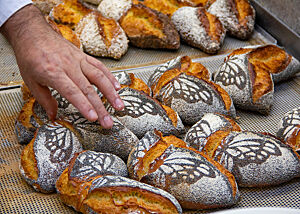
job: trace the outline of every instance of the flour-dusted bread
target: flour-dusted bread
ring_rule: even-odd
[[[94,56],[111,57],[115,59],[119,59],[127,52],[128,46],[128,40],[124,31],[116,21],[112,19],[106,18],[98,12],[92,12],[85,16],[81,20],[75,27],[75,31],[79,37],[83,45],[84,51]]]
[[[98,10],[102,13],[105,17],[114,19],[114,20],[118,21],[123,15],[125,13],[130,9],[132,5],[132,1],[130,0],[102,0],[97,9]]]
[[[279,127],[277,133],[277,137],[281,138],[283,140],[295,150],[299,153],[300,153],[300,107],[298,107],[286,113],[280,121],[279,123]]]
[[[238,132],[233,130],[232,132],[217,136],[218,135],[212,135],[208,141],[203,151],[221,164],[233,174],[239,186],[250,187],[254,187],[276,185],[300,176],[300,157],[292,148],[271,135],[247,131]]]
[[[32,0],[33,3],[43,14],[48,15],[54,6],[58,5],[56,4],[62,3],[62,0]]]
[[[216,133],[220,132],[241,131],[241,129],[237,123],[231,118],[217,113],[207,113],[195,124],[189,129],[185,136],[184,140],[187,144],[189,146],[199,151],[202,151],[208,140],[210,136]]]
[[[300,62],[281,48],[275,45],[264,45],[266,46],[255,47],[249,54],[249,60],[253,65],[254,69],[263,69],[268,71],[272,76],[274,83],[280,82],[281,81],[286,80],[292,77],[298,72],[300,72]]]
[[[56,21],[57,23],[67,25],[74,29],[75,26],[84,16],[93,11],[85,6],[78,0],[62,0],[64,1],[60,4],[56,5],[51,11],[49,15],[52,19]]]
[[[133,4],[131,8],[121,17],[119,21],[121,26],[124,30],[129,39],[131,44],[138,47],[142,48],[161,49],[178,49],[180,46],[180,37],[175,27],[169,18],[165,15],[155,10],[149,8],[141,4]]]
[[[120,120],[122,124],[134,133],[138,138],[142,138],[146,132],[157,129],[165,134],[170,134],[179,135],[184,132],[184,127],[181,120],[176,112],[172,109],[166,106],[161,105],[158,101],[149,96],[144,93],[134,89],[126,87],[118,91],[120,97],[123,101],[125,106],[123,110],[119,111],[115,110],[109,103],[105,102],[105,105],[109,113],[110,113]]]
[[[155,132],[148,132],[132,152],[127,163],[130,177],[165,190],[174,196],[180,203],[183,208],[190,209],[206,209],[230,206],[237,202],[239,195],[236,182],[233,176],[223,167],[208,157],[194,150],[190,149],[186,146],[185,142],[173,136],[162,137],[161,133]]]
[[[119,82],[121,85],[121,87],[129,87],[143,92],[147,94],[148,95],[150,95],[150,89],[146,83],[143,80],[136,77],[135,76],[133,73],[121,72],[114,74],[116,78]]]
[[[55,182],[68,165],[75,153],[82,151],[82,147],[77,137],[74,133],[71,125],[62,121],[58,121],[46,124],[40,127],[35,134],[35,136],[27,146],[23,150],[21,155],[20,170],[22,175],[28,184],[34,187],[35,190],[46,193],[55,191]]]
[[[274,85],[270,71],[262,67],[260,62],[251,57],[252,48],[242,48],[234,51],[228,56],[225,58],[224,62],[214,76],[214,81],[226,90],[231,97],[236,107],[248,110],[257,111],[264,114],[268,114],[270,110],[273,103]]]
[[[251,5],[248,0],[213,0],[209,2],[207,11],[212,14],[219,18],[223,25],[227,30],[229,34],[236,37],[240,39],[246,39],[250,37],[254,29],[255,19],[255,10]]]
[[[50,25],[54,31],[55,31],[69,41],[73,44],[78,48],[82,50],[83,48],[79,38],[78,37],[75,33],[68,25],[58,24],[54,21],[48,16],[47,15],[46,20]]]
[[[98,5],[104,0],[83,0],[81,1],[86,2],[94,5]]]
[[[100,126],[98,122],[91,122],[86,119],[79,113],[75,113],[63,118],[67,121],[72,124],[78,136],[82,136],[81,144],[82,142],[83,149],[96,151],[98,152],[111,153],[120,157],[125,161],[127,160],[129,154],[134,147],[138,143],[138,139],[136,135],[121,123],[118,119],[113,116],[112,117],[114,124],[111,129],[104,129]]]
[[[82,205],[80,208],[80,212],[87,214],[97,213],[151,213],[174,214],[182,214],[182,209],[177,200],[170,194],[163,190],[157,188],[134,180],[119,176],[99,176],[87,184],[89,187],[80,192],[80,196],[82,200]]]
[[[171,18],[173,23],[180,34],[182,40],[188,44],[194,47],[198,48],[207,53],[215,53],[222,47],[223,41],[225,37],[226,31],[223,26],[219,20],[216,16],[211,14],[201,7],[181,7],[175,12],[173,14]]]
[[[177,112],[184,123],[191,124],[198,122],[205,113],[213,112],[220,113],[234,117],[235,117],[235,109],[232,101],[228,93],[217,84],[207,80],[207,69],[199,63],[192,63],[188,57],[179,57],[157,68],[149,79],[148,84],[152,90],[154,98],[158,99],[163,104],[169,106]]]
[[[82,151],[82,152],[75,154],[71,160],[69,165],[63,172],[58,179],[56,183],[56,189],[63,203],[67,204],[68,206],[72,207],[76,210],[80,210],[80,202],[82,202],[78,194],[80,192],[80,188],[85,185],[85,182],[87,182],[98,176],[103,175],[101,176],[109,175],[122,176],[127,177],[128,175],[126,164],[119,157],[112,154],[106,153],[101,153],[93,151]]]

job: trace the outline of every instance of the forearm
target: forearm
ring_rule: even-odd
[[[28,5],[23,8],[15,13],[14,15],[9,18],[1,28],[1,33],[5,36],[12,46],[15,51],[18,51],[18,47],[24,46],[28,40],[34,40],[38,41],[38,39],[43,37],[46,33],[48,38],[53,31],[49,25],[48,25],[40,11],[36,7],[32,5]],[[35,38],[37,35],[39,38]]]

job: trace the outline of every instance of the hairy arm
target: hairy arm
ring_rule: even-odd
[[[32,5],[28,5],[17,12],[11,17],[6,22],[0,29],[13,47],[22,78],[37,100],[43,107],[46,111],[50,119],[54,119],[57,111],[57,101],[52,97],[48,87],[54,88],[64,97],[68,100],[89,120],[94,121],[99,120],[100,124],[105,128],[111,128],[113,124],[112,120],[92,85],[94,83],[116,110],[120,110],[125,106],[116,91],[121,88],[118,82],[111,73],[101,62],[94,58],[85,54],[75,46],[53,31],[37,8]]]

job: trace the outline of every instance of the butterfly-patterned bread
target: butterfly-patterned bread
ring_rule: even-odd
[[[79,38],[78,37],[75,33],[69,26],[61,24],[58,24],[51,19],[47,15],[46,20],[55,31],[69,41],[73,44],[78,48],[82,50],[83,48]]]
[[[127,177],[128,175],[127,168],[125,162],[121,160],[118,156],[112,154],[106,153],[102,153],[91,151],[86,150],[76,154],[74,156],[70,161],[69,165],[63,172],[58,179],[56,183],[56,189],[59,195],[62,202],[76,210],[80,209],[81,200],[78,194],[80,190],[85,184],[87,182],[98,176],[112,175],[119,176]]]
[[[85,184],[84,188],[80,188],[79,195],[81,201],[79,211],[85,214],[102,213],[151,213],[174,214],[182,214],[182,209],[177,200],[170,194],[165,191],[149,185],[124,177],[107,175],[109,176],[99,176],[90,181]]]
[[[186,57],[178,57],[170,61],[155,69],[155,70],[148,80],[148,84],[153,93],[153,97],[159,100],[162,104],[170,107],[177,112],[184,123],[191,124],[198,122],[205,113],[214,112],[221,113],[230,116],[235,117],[235,109],[232,101],[228,93],[217,84],[207,80],[209,76],[206,68],[199,63],[193,63],[190,58],[185,56]]]
[[[149,8],[141,4],[136,5],[134,3],[131,8],[120,18],[119,22],[121,26],[124,30],[129,39],[131,44],[137,47],[143,48],[160,49],[178,49],[180,46],[180,37],[175,27],[169,18],[165,15],[155,10]]]
[[[219,84],[228,92],[236,106],[244,109],[256,111],[266,114],[268,114],[273,103],[274,85],[274,81],[277,82],[288,78],[297,72],[297,64],[296,60],[292,60],[291,56],[281,49],[274,45],[268,45],[266,46],[241,48],[234,51],[225,58],[224,62],[214,76],[214,81]]]
[[[46,124],[40,127],[36,132],[34,137],[28,145],[23,150],[21,155],[20,170],[22,175],[28,184],[34,187],[36,191],[47,193],[55,191],[55,182],[68,165],[75,153],[82,151],[81,143],[73,131],[73,127],[68,123],[61,121],[58,121]]]
[[[62,0],[64,1],[60,4],[56,5],[51,11],[49,15],[52,19],[56,21],[57,23],[67,25],[74,29],[75,25],[85,16],[91,12],[92,12],[92,10],[83,5],[79,0]]]
[[[184,140],[187,144],[188,146],[193,148],[199,151],[202,151],[207,142],[211,136],[215,134],[218,135],[218,133],[228,133],[231,131],[241,131],[241,129],[237,123],[231,118],[221,114],[215,113],[207,113],[195,124],[188,130],[185,136]]]
[[[96,151],[98,152],[111,153],[120,157],[125,161],[127,161],[128,156],[131,151],[138,142],[138,138],[114,116],[111,116],[114,123],[113,127],[110,129],[104,129],[100,126],[98,122],[93,122],[89,121],[83,117],[80,113],[74,113],[63,119],[74,126],[74,130],[77,135],[82,137],[81,141],[83,149]]]
[[[118,23],[114,19],[106,18],[98,12],[92,12],[87,15],[81,19],[79,23],[75,27],[75,31],[83,45],[84,51],[94,56],[111,57],[115,59],[119,59],[127,52],[128,46],[128,41],[127,37],[125,33]]]
[[[163,137],[158,131],[149,132],[141,139],[139,143],[130,155],[127,164],[130,177],[165,190],[174,196],[179,202],[183,208],[190,209],[206,209],[230,206],[237,202],[239,195],[237,185],[233,176],[223,167],[208,157],[195,150],[188,148],[185,142],[173,136],[169,136]]]
[[[217,17],[207,12],[204,8],[200,7],[181,7],[175,12],[173,14],[171,18],[173,23],[180,34],[181,39],[191,46],[198,48],[207,53],[215,53],[222,47],[223,41],[225,37],[226,31],[221,23]]]
[[[266,134],[259,133],[248,131],[231,131],[233,132],[216,135],[213,133],[207,142],[203,150],[208,155],[221,164],[233,174],[239,186],[248,187],[255,187],[275,185],[285,182],[300,176],[300,157],[292,148],[273,136]]]
[[[48,15],[54,6],[58,5],[56,4],[62,3],[62,0],[32,0],[33,3],[43,14]]]
[[[300,107],[298,107],[286,113],[280,121],[279,123],[279,127],[277,133],[277,137],[281,138],[283,140],[295,150],[299,153],[300,153]]]
[[[251,5],[248,0],[210,0],[207,6],[207,11],[212,14],[219,18],[219,19],[229,34],[236,37],[240,39],[246,39],[250,37],[254,29],[255,19],[255,10]]]
[[[108,17],[106,18],[111,18],[117,21],[131,8],[132,4],[132,0],[102,0],[97,9],[98,10],[104,15],[102,16]]]
[[[123,101],[125,106],[123,110],[119,111],[115,110],[109,103],[105,102],[106,107],[108,112],[120,120],[122,124],[134,133],[138,138],[142,138],[146,132],[156,129],[166,134],[170,134],[179,135],[184,132],[184,127],[181,120],[178,115],[174,110],[167,106],[162,105],[156,100],[144,93],[134,89],[126,87],[118,91],[120,97]]]

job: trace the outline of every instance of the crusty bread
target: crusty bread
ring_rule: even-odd
[[[132,1],[130,0],[102,0],[97,9],[102,13],[102,15],[108,18],[111,18],[117,21],[122,17],[124,13],[126,13],[128,9],[130,9],[132,5]]]
[[[96,151],[98,152],[111,153],[120,157],[125,161],[127,160],[129,154],[138,141],[138,138],[126,127],[116,118],[112,115],[112,119],[114,123],[113,127],[110,129],[104,129],[100,126],[98,122],[91,122],[86,119],[79,113],[74,113],[64,117],[66,121],[73,125],[78,135],[83,136],[81,141],[83,149]]]
[[[184,141],[188,144],[187,145],[199,151],[202,151],[208,140],[210,136],[217,132],[222,131],[222,132],[237,131],[241,131],[241,129],[237,123],[231,118],[227,117],[227,116],[216,113],[207,113],[195,124],[187,131]]]
[[[73,127],[69,124],[62,121],[57,121],[50,124],[46,124],[40,127],[36,132],[34,137],[28,145],[23,150],[21,156],[20,171],[27,183],[33,186],[35,190],[46,193],[55,191],[55,182],[60,175],[67,166],[70,160],[76,152],[80,152],[82,148],[78,138],[76,136],[73,131]]]
[[[235,117],[235,109],[232,101],[227,92],[218,85],[208,80],[207,79],[208,75],[205,67],[198,63],[192,63],[188,57],[178,57],[155,69],[154,73],[150,76],[148,84],[151,88],[153,93],[153,97],[157,99],[165,105],[169,106],[177,112],[184,123],[191,124],[198,122],[205,113],[212,112],[216,112]],[[194,67],[199,69],[193,70]]]
[[[124,31],[120,26],[115,20],[103,17],[99,12],[92,12],[85,16],[81,20],[75,27],[75,31],[83,45],[84,51],[94,56],[111,57],[115,59],[119,59],[127,52],[128,46],[128,41]]]
[[[96,178],[90,182],[89,187],[82,191],[80,195],[83,199],[82,205],[80,211],[83,213],[115,213],[119,214],[124,213],[148,213],[177,214],[181,214],[182,210],[177,200],[170,194],[165,191],[143,183],[120,176],[103,176]]]
[[[235,105],[240,108],[259,112],[264,114],[268,114],[271,108],[272,103],[273,103],[274,85],[271,75],[268,70],[262,69],[258,66],[253,65],[249,56],[254,49],[247,48],[244,50],[238,49],[225,58],[224,62],[214,76],[214,81],[221,86],[228,92],[232,99]]]
[[[192,5],[189,0],[145,0],[141,1],[141,3],[148,7],[158,11],[171,17],[173,13],[181,7],[186,6],[192,6]]]
[[[219,18],[223,25],[227,30],[229,34],[236,37],[240,39],[246,39],[250,37],[254,29],[255,19],[255,10],[251,5],[248,0],[210,0],[207,11],[212,14]]]
[[[83,151],[74,155],[74,157],[70,161],[69,166],[65,169],[56,182],[56,189],[62,201],[69,206],[74,208],[76,210],[80,210],[80,208],[82,201],[78,194],[80,192],[80,188],[85,185],[85,182],[87,182],[98,176],[112,175],[121,176],[127,177],[128,175],[126,164],[117,156],[107,153],[100,153],[92,151]]]
[[[203,151],[220,163],[234,175],[239,186],[254,187],[276,185],[290,180],[296,177],[300,176],[300,156],[290,147],[271,135],[247,131],[240,132],[236,131],[226,132],[228,131],[220,131],[212,134],[208,139]]]
[[[125,87],[118,91],[120,97],[123,101],[125,106],[123,110],[119,111],[115,110],[108,102],[104,102],[108,112],[116,117],[130,130],[139,138],[142,138],[146,132],[154,129],[155,128],[161,131],[165,134],[169,134],[180,135],[184,131],[184,127],[181,120],[176,112],[170,108],[162,105],[156,100],[142,92],[128,87]]]
[[[90,3],[95,5],[99,5],[103,0],[81,0],[84,2]]]
[[[197,151],[187,147],[185,142],[173,136],[167,136],[163,137],[161,133],[154,131],[146,134],[132,151],[129,157],[127,165],[130,177],[165,190],[172,194],[180,203],[183,208],[190,209],[204,209],[230,206],[237,202],[239,196],[238,189],[233,176],[222,166],[207,156]]]
[[[119,19],[120,24],[126,33],[132,45],[142,48],[163,49],[178,49],[180,45],[180,38],[178,33],[175,27],[167,16],[159,12],[140,4],[134,5]]]
[[[298,107],[286,113],[280,121],[279,123],[279,127],[277,133],[277,137],[281,138],[286,144],[290,145],[293,149],[299,153],[300,153],[300,107]]]
[[[75,25],[86,15],[91,12],[92,12],[92,10],[86,7],[77,0],[63,0],[63,3],[56,5],[51,11],[49,15],[52,19],[56,21],[57,23],[67,25],[74,29]]]
[[[46,20],[50,25],[54,31],[55,31],[69,41],[73,44],[78,48],[82,50],[83,48],[81,43],[78,37],[75,33],[69,26],[61,24],[58,24],[54,21],[48,16],[47,15]]]
[[[207,53],[215,53],[222,47],[223,41],[225,37],[226,31],[221,23],[217,17],[207,12],[204,8],[198,7],[199,8],[191,7],[181,7],[175,12],[173,14],[171,18],[176,28],[180,34],[182,40],[194,47],[196,47]]]
[[[150,89],[146,83],[143,80],[136,77],[135,76],[133,73],[121,72],[119,72],[114,74],[116,78],[119,82],[120,83],[122,88],[127,87],[141,91],[147,94],[148,95],[150,95]]]
[[[62,3],[62,0],[32,0],[33,3],[43,14],[48,15],[54,6],[55,6],[60,3]]]

